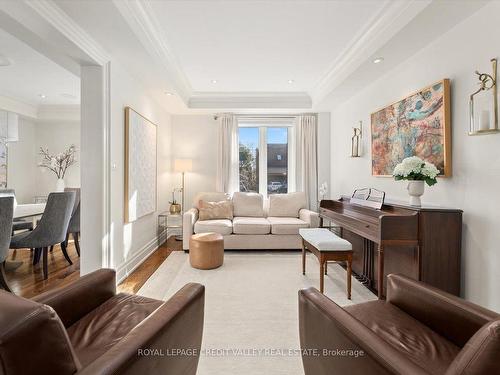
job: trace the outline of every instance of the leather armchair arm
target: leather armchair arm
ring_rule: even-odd
[[[202,337],[204,314],[204,286],[199,284],[191,283],[186,285],[154,312],[107,352],[90,364],[75,374],[81,375],[154,374],[176,374],[195,375],[199,359]]]
[[[300,339],[305,375],[349,374],[353,375],[370,374],[374,375],[387,374],[422,375],[429,374],[416,364],[407,359],[354,317],[314,288],[299,291],[299,323]]]
[[[56,312],[66,328],[68,327],[99,306],[107,300],[116,294],[116,278],[115,271],[110,269],[101,269],[84,276],[67,286],[48,291],[33,298],[34,301],[51,306]]]
[[[485,324],[491,320],[498,319],[500,315],[477,305],[471,303],[438,289],[401,275],[392,274],[387,276],[387,302],[396,306],[452,342],[461,347]]]
[[[191,209],[185,212],[183,216],[183,250],[188,250],[189,248],[189,240],[191,236],[194,232],[194,225],[198,219],[198,209],[194,208],[191,208]]]
[[[315,228],[319,227],[320,220],[319,218],[319,214],[316,212],[306,209],[300,209],[299,212],[299,217],[300,219],[309,223],[310,227],[311,228]]]

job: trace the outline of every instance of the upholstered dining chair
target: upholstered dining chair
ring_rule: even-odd
[[[12,225],[12,234],[13,236],[16,231],[25,230],[32,231],[34,228],[33,223],[32,221],[18,220],[14,220],[13,224]],[[14,197],[14,205],[16,205],[16,199],[15,190],[13,189],[1,189],[0,192],[0,197],[6,197],[10,196]]]
[[[65,188],[65,191],[74,191],[76,195],[75,197],[75,201],[71,219],[69,224],[68,231],[66,238],[66,247],[68,242],[70,233],[72,235],[78,256],[80,256],[79,236],[80,232],[80,188]]]
[[[12,225],[13,214],[14,206],[14,196],[5,196],[0,198],[0,287],[7,291],[11,292],[5,276],[5,262],[8,256],[9,247],[11,239]]]
[[[33,264],[37,264],[43,254],[43,271],[44,279],[48,279],[48,261],[47,257],[49,247],[65,241],[69,223],[73,207],[75,196],[75,192],[59,192],[49,194],[45,210],[38,224],[32,232],[26,232],[13,236],[11,240],[10,248],[14,249],[29,248],[35,248]],[[66,259],[69,259],[66,249],[62,248],[63,253]]]
[[[74,240],[75,246],[78,256],[80,256],[80,250],[78,238],[80,231],[80,188],[65,188],[64,191],[67,192],[75,192],[75,199],[73,207],[72,214],[68,228],[68,231],[65,240],[60,244],[62,251],[70,265],[73,264],[67,252],[67,248],[69,239],[69,235],[72,234]],[[53,252],[54,245],[50,247],[50,251]]]

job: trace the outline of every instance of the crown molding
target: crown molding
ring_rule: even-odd
[[[188,107],[192,109],[255,109],[259,108],[264,109],[312,109],[312,101],[310,97],[307,93],[268,93],[264,92],[260,93],[253,93],[237,92],[225,93],[197,92],[191,96],[188,103]]]
[[[114,5],[119,11],[133,32],[145,48],[153,57],[157,57],[168,74],[174,85],[173,89],[179,97],[187,103],[193,91],[188,79],[182,70],[177,60],[172,52],[160,23],[149,3],[144,1],[138,0],[122,1],[124,0],[113,0]]]
[[[37,122],[57,122],[76,123],[80,123],[81,119],[81,109],[80,105],[39,105],[38,110]]]
[[[317,103],[325,97],[339,85],[375,52],[387,42],[417,15],[433,1],[431,0],[396,1],[386,0],[384,4],[378,12],[374,14],[367,23],[357,34],[351,41],[347,47],[330,66],[330,67],[317,83],[311,93],[314,103]]]
[[[109,56],[95,40],[57,5],[53,0],[40,0],[36,1],[26,1],[25,4],[31,8],[48,23],[80,49],[91,59],[98,65],[103,65],[111,60]]]
[[[31,119],[36,119],[38,115],[38,107],[34,105],[26,103],[16,99],[11,98],[6,96],[0,95],[0,110],[3,110],[16,113],[24,117],[33,118]]]

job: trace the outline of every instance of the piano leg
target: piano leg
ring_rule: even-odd
[[[302,271],[303,275],[305,275],[306,257],[306,249],[304,241],[302,241]]]
[[[383,293],[384,271],[384,249],[383,245],[378,244],[378,280],[377,285],[378,297],[379,299],[383,299]]]

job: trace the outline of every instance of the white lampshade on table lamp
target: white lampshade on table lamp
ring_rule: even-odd
[[[185,173],[188,172],[192,171],[192,160],[190,159],[175,159],[174,164],[174,171],[182,173],[182,185],[181,189],[182,193],[181,210],[183,212],[184,212],[185,180]]]

